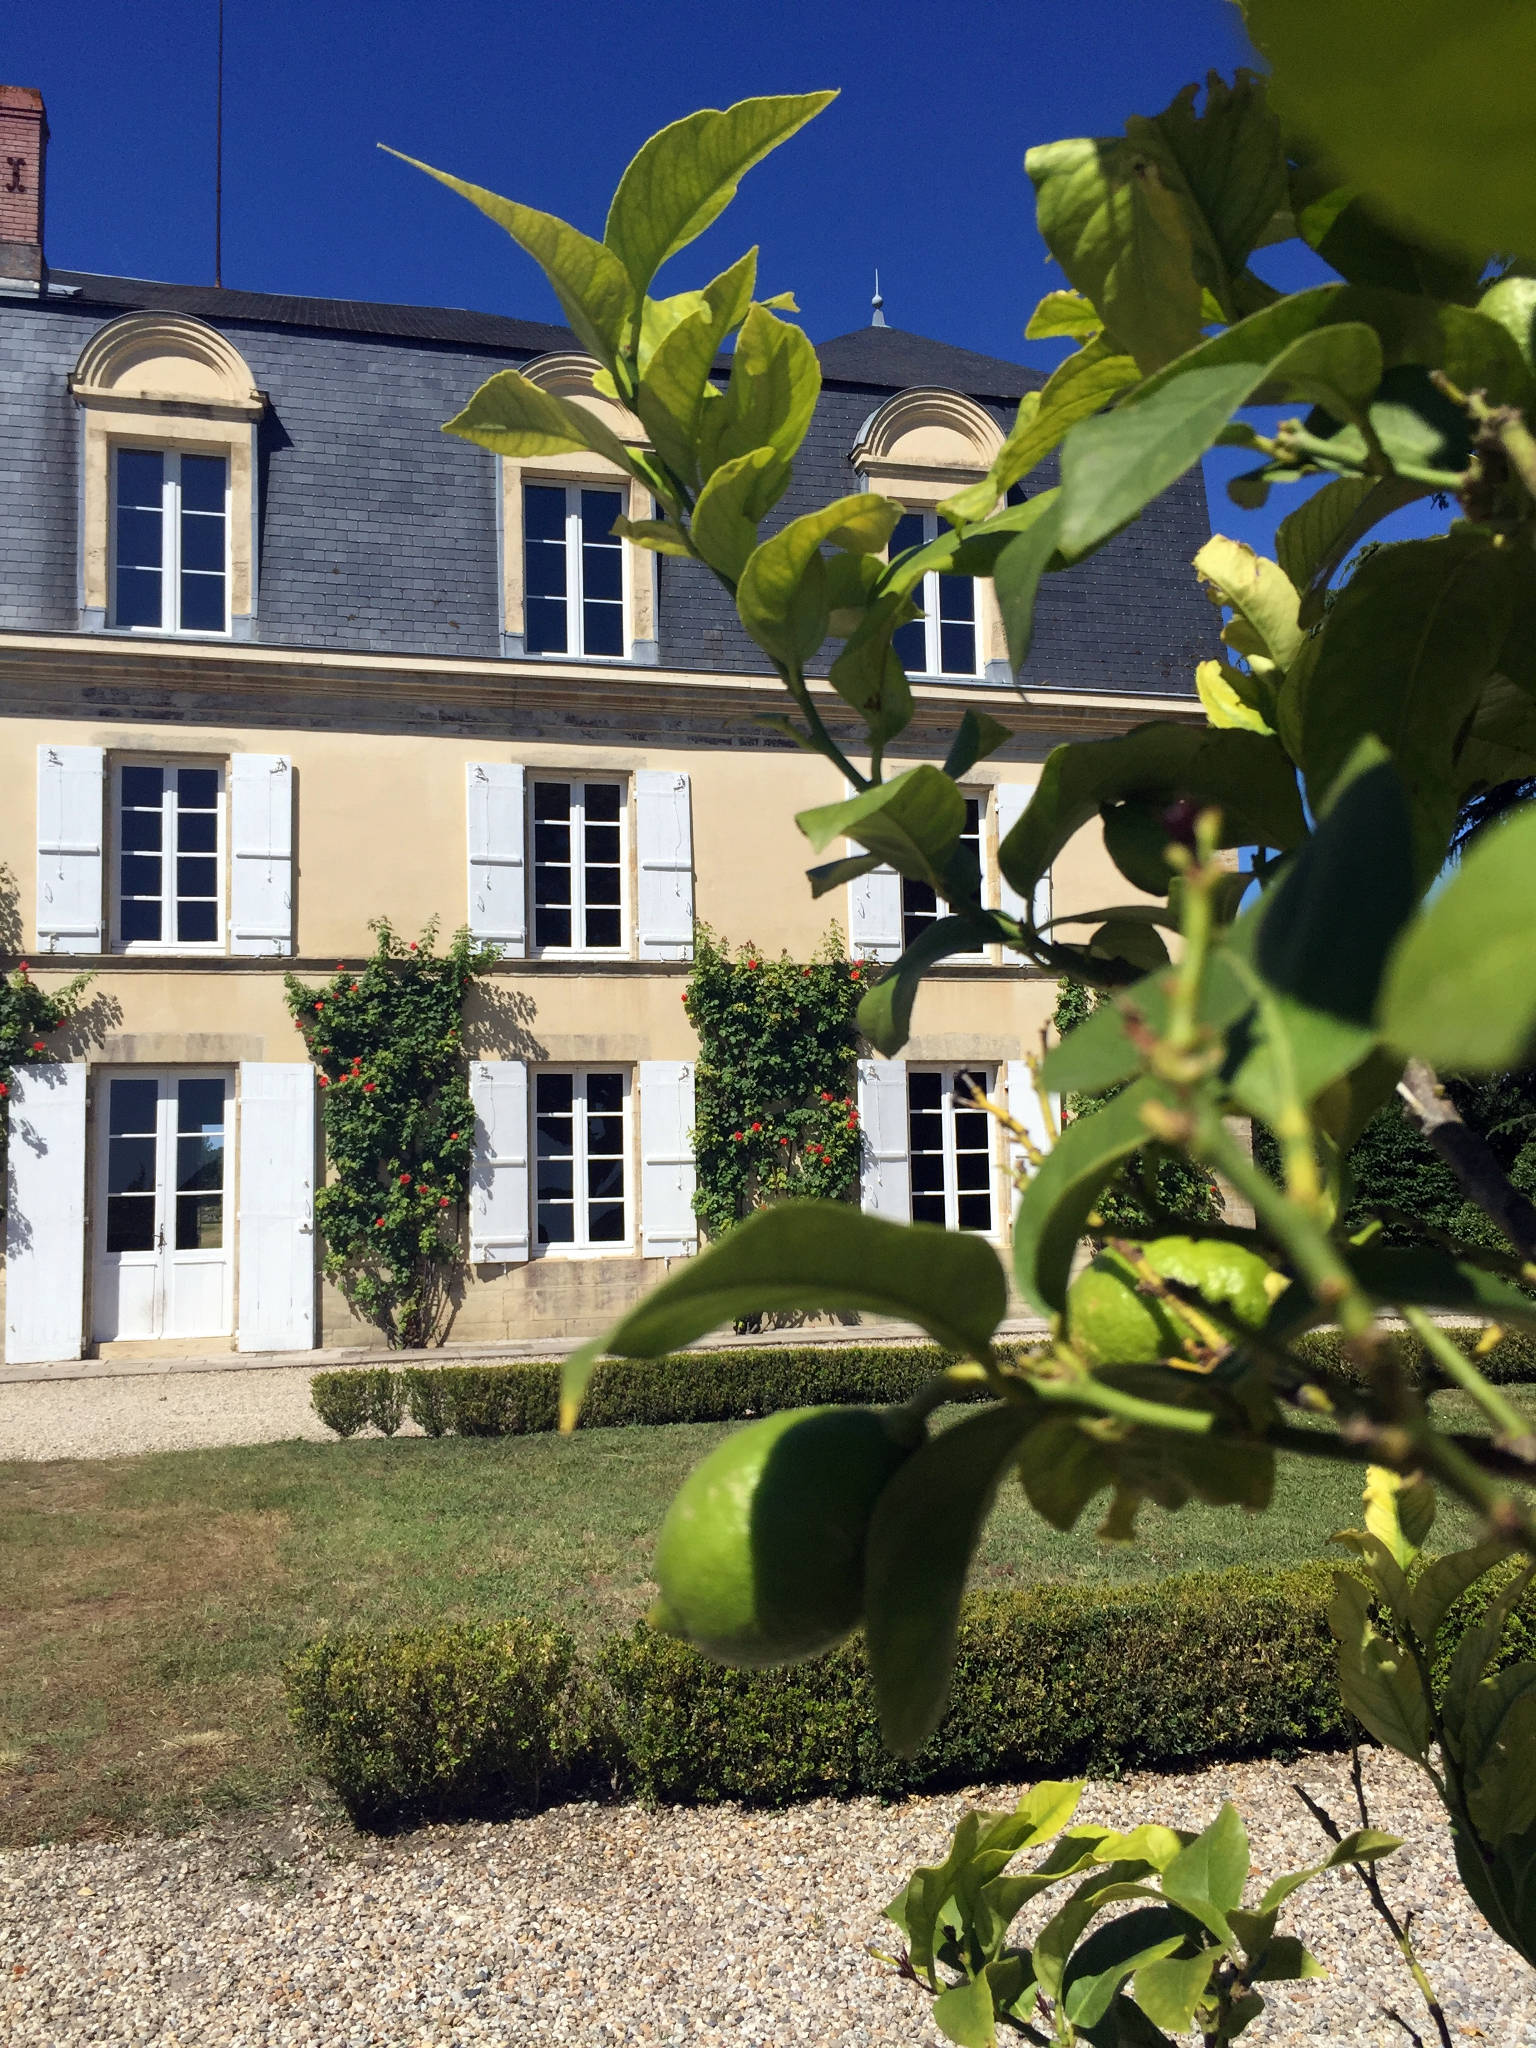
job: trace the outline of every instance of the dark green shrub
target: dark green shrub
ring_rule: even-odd
[[[1536,1340],[1515,1332],[1509,1332],[1489,1357],[1478,1362],[1480,1371],[1492,1382],[1503,1385],[1536,1383]],[[1359,1379],[1358,1368],[1346,1357],[1337,1331],[1315,1331],[1303,1337],[1295,1347],[1299,1354],[1315,1363],[1318,1368],[1347,1379]],[[1448,1383],[1438,1369],[1427,1369],[1422,1345],[1417,1338],[1403,1330],[1393,1338],[1409,1378],[1443,1388]],[[1468,1355],[1483,1333],[1476,1327],[1449,1328],[1445,1334]]]
[[[399,1375],[407,1408],[414,1423],[429,1437],[441,1437],[448,1427],[445,1376],[443,1368],[405,1368]]]
[[[1113,1586],[1050,1585],[970,1599],[962,1619],[952,1705],[932,1742],[908,1763],[883,1748],[860,1645],[855,1641],[805,1666],[754,1672],[726,1670],[647,1628],[603,1641],[583,1667],[566,1635],[522,1622],[326,1638],[292,1661],[285,1674],[291,1716],[318,1766],[356,1817],[380,1824],[437,1813],[495,1812],[567,1790],[613,1786],[668,1803],[732,1799],[759,1806],[1090,1770],[1097,1773],[1247,1754],[1282,1754],[1344,1738],[1334,1652],[1325,1619],[1333,1572],[1322,1563],[1279,1573],[1240,1569]]]
[[[1181,1763],[1222,1756],[1288,1752],[1341,1739],[1343,1726],[1333,1648],[1324,1618],[1333,1580],[1322,1564],[1285,1572],[1234,1570],[1116,1586],[1049,1586],[972,1598],[962,1620],[951,1706],[937,1733],[916,1758],[904,1762],[884,1750],[860,1644],[853,1642],[807,1665],[767,1671],[727,1671],[645,1628],[604,1644],[595,1663],[611,1695],[615,1751],[623,1781],[643,1796],[666,1801],[729,1799],[772,1806],[824,1795],[897,1794],[926,1787]]]
[[[591,1728],[572,1637],[560,1630],[522,1620],[485,1624],[461,1624],[375,1636],[356,1634],[322,1638],[291,1659],[283,1671],[290,1718],[324,1775],[354,1819],[378,1825],[428,1817],[533,1808],[560,1788],[573,1758],[592,1754]]]
[[[311,1378],[311,1401],[316,1413],[324,1425],[343,1438],[353,1435],[371,1420],[369,1382],[372,1375],[362,1370],[319,1371]]]
[[[386,1368],[365,1369],[362,1376],[366,1383],[365,1389],[369,1422],[384,1436],[391,1437],[398,1431],[404,1412],[404,1392],[400,1376]]]

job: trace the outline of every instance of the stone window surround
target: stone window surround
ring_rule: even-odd
[[[524,483],[594,483],[626,491],[625,516],[636,521],[654,516],[649,488],[592,451],[570,451],[532,458],[496,457],[502,648],[504,658],[610,667],[620,665],[660,666],[655,555],[624,542],[627,654],[620,656],[553,654],[530,656],[526,652],[523,492]],[[546,355],[519,367],[521,375],[540,388],[589,408],[626,443],[649,447],[643,427],[627,409],[592,389],[600,364],[582,352],[570,351]]]
[[[229,633],[169,632],[152,636],[137,628],[134,637],[254,639],[257,607],[257,427],[267,405],[239,351],[213,328],[184,314],[140,311],[109,322],[86,343],[68,383],[81,420],[81,478],[79,532],[79,604],[82,630],[108,632],[112,519],[112,451],[119,445],[158,446],[169,450],[222,456],[229,464]]]
[[[964,486],[981,481],[1005,438],[1001,427],[977,402],[962,394],[937,387],[912,387],[884,401],[862,424],[851,457],[862,488],[891,496],[912,512],[930,512]],[[1010,688],[1014,681],[1000,609],[991,579],[976,578],[977,658],[983,680]]]

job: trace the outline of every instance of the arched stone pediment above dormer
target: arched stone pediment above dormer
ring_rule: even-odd
[[[140,311],[120,317],[98,330],[84,346],[70,380],[70,391],[79,403],[148,412],[190,412],[216,419],[255,419],[265,410],[265,400],[239,350],[217,330],[187,315],[166,311]]]
[[[520,367],[523,378],[545,392],[576,403],[595,414],[618,439],[628,444],[648,444],[648,437],[640,420],[619,401],[597,390],[593,384],[601,368],[596,360],[578,350],[546,354]]]
[[[984,475],[1001,445],[1004,433],[995,420],[974,400],[960,393],[936,387],[915,387],[896,394],[869,415],[860,430],[851,457],[855,469],[872,483],[919,478],[958,485]]]

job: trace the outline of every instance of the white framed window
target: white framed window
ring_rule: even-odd
[[[112,453],[110,622],[120,629],[151,632],[223,635],[229,633],[229,460],[226,456],[120,444]]]
[[[902,876],[901,887],[902,948],[910,947],[924,930],[949,913],[949,907],[926,882]],[[979,885],[986,875],[985,846],[986,797],[984,793],[965,795],[965,822],[959,841],[960,849],[974,860]],[[986,957],[985,948],[976,948],[953,957],[978,959]]]
[[[622,657],[628,653],[626,628],[625,547],[611,529],[626,507],[624,491],[586,483],[523,482],[525,644],[527,653]]]
[[[536,1251],[595,1255],[620,1252],[633,1247],[630,1135],[631,1078],[627,1068],[537,1068],[533,1074],[533,1168]]]
[[[124,759],[113,762],[111,784],[113,836],[112,895],[114,945],[121,950],[224,951],[225,775],[223,764]]]
[[[627,948],[626,824],[627,786],[623,779],[571,779],[532,776],[530,820],[534,952],[615,953]]]
[[[929,569],[911,594],[924,615],[895,630],[892,645],[909,675],[949,675],[971,677],[980,674],[976,581],[971,577],[943,575]],[[942,528],[937,512],[913,510],[902,514],[888,545],[890,558],[937,539]]]
[[[993,1071],[983,1067],[907,1067],[908,1125],[912,1220],[995,1237],[998,1233],[996,1143],[992,1117],[974,1104],[974,1095],[992,1093]]]

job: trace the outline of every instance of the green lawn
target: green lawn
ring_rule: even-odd
[[[631,1623],[648,1605],[651,1546],[666,1503],[685,1470],[726,1431],[726,1425],[679,1425],[497,1440],[355,1440],[171,1453],[116,1461],[0,1464],[0,1632],[0,1842],[181,1822],[204,1811],[278,1802],[296,1793],[303,1773],[283,1720],[277,1667],[291,1649],[326,1628],[526,1613],[556,1618],[586,1638]],[[1331,1531],[1358,1518],[1358,1481],[1348,1468],[1289,1459],[1269,1515],[1196,1508],[1175,1516],[1148,1509],[1137,1546],[1106,1549],[1088,1529],[1063,1537],[1039,1522],[1016,1487],[1005,1488],[978,1562],[977,1584],[1152,1575],[1200,1566],[1295,1562],[1322,1554]],[[1448,1547],[1466,1525],[1448,1514],[1435,1534]]]

